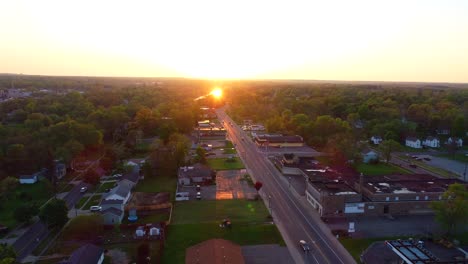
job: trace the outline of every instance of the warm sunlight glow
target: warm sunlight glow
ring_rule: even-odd
[[[256,78],[403,81],[468,81],[468,1],[404,0],[385,1],[365,0],[360,1],[338,0],[321,1],[317,0],[242,0],[230,1],[208,0],[188,1],[184,0],[158,1],[150,0],[118,1],[72,0],[68,1],[52,0],[20,0],[16,1],[0,1],[0,25],[0,35],[4,41],[0,41],[0,72],[32,74],[129,76],[172,76],[219,79],[226,78]]]
[[[210,94],[214,96],[217,100],[218,99],[222,97],[222,90],[219,88],[215,88]]]

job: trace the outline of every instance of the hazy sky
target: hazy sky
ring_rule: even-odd
[[[0,72],[32,74],[63,75],[145,76],[172,76],[222,78],[278,78],[301,79],[356,80],[416,81],[468,82],[468,0],[400,0],[383,1],[373,0],[315,1],[235,0],[231,1],[213,0],[162,1],[50,0],[1,0],[0,5]]]

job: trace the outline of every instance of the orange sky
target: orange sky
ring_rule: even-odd
[[[133,76],[174,76],[212,78],[269,78],[302,79],[449,82],[468,82],[468,1],[447,0],[377,1],[366,0],[358,1],[280,1],[248,0],[226,1],[218,0],[124,1],[92,0],[70,1],[34,1],[17,0],[0,2],[0,72],[32,74],[64,75]]]

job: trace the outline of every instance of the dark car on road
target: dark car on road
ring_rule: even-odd
[[[307,253],[308,252],[310,251],[310,245],[304,240],[300,240],[299,243],[300,246],[303,251]]]

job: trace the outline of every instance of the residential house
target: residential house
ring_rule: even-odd
[[[378,145],[384,140],[379,136],[372,136],[370,140],[371,140],[371,141],[374,145]]]
[[[104,222],[105,225],[109,225],[120,224],[124,216],[124,211],[113,207],[111,207],[101,211],[101,215],[103,216]]]
[[[129,185],[125,184],[118,184],[118,186],[113,188],[110,192],[105,194],[104,196],[104,200],[122,200],[124,205],[125,204],[126,204],[130,197],[131,193],[131,188]]]
[[[210,239],[190,247],[186,249],[185,264],[196,264],[200,263],[211,264],[220,264],[229,263],[244,264],[245,262],[243,254],[240,246],[230,241],[222,239]]]
[[[190,185],[196,183],[200,183],[214,180],[216,173],[207,166],[203,164],[199,163],[198,163],[191,166],[180,167],[178,173],[178,183],[181,185]]]
[[[367,164],[367,163],[371,163],[379,160],[379,156],[378,153],[372,150],[367,150],[363,152],[362,153],[363,162]]]
[[[418,148],[416,149],[422,148],[421,142],[422,141],[418,139],[413,137],[408,137],[407,139],[406,137],[405,145],[412,148]]]
[[[37,182],[38,180],[38,173],[34,173],[36,174],[28,175],[24,175],[20,176],[19,180],[20,184],[33,184]]]
[[[107,209],[110,208],[115,208],[123,211],[124,209],[124,205],[123,200],[117,199],[110,199],[106,200],[102,200],[100,203],[100,205],[102,209],[102,211]]]
[[[448,145],[453,143],[454,141],[457,147],[462,147],[463,145],[463,140],[461,138],[453,137],[449,137],[446,142],[447,145],[448,143]]]
[[[85,244],[73,252],[68,260],[65,260],[58,263],[61,264],[80,264],[84,263],[89,264],[99,264],[103,263],[104,259],[104,252],[103,248],[97,246],[92,244]]]
[[[428,136],[422,143],[422,145],[427,147],[436,148],[440,147],[440,140],[434,137]]]
[[[130,172],[126,173],[122,176],[122,178],[121,182],[125,181],[132,186],[130,187],[133,188],[138,182],[140,178],[140,166],[136,165],[134,166],[133,166]]]
[[[56,171],[56,175],[57,179],[59,179],[63,178],[66,174],[66,168],[65,164],[61,163],[56,163],[55,167]]]

